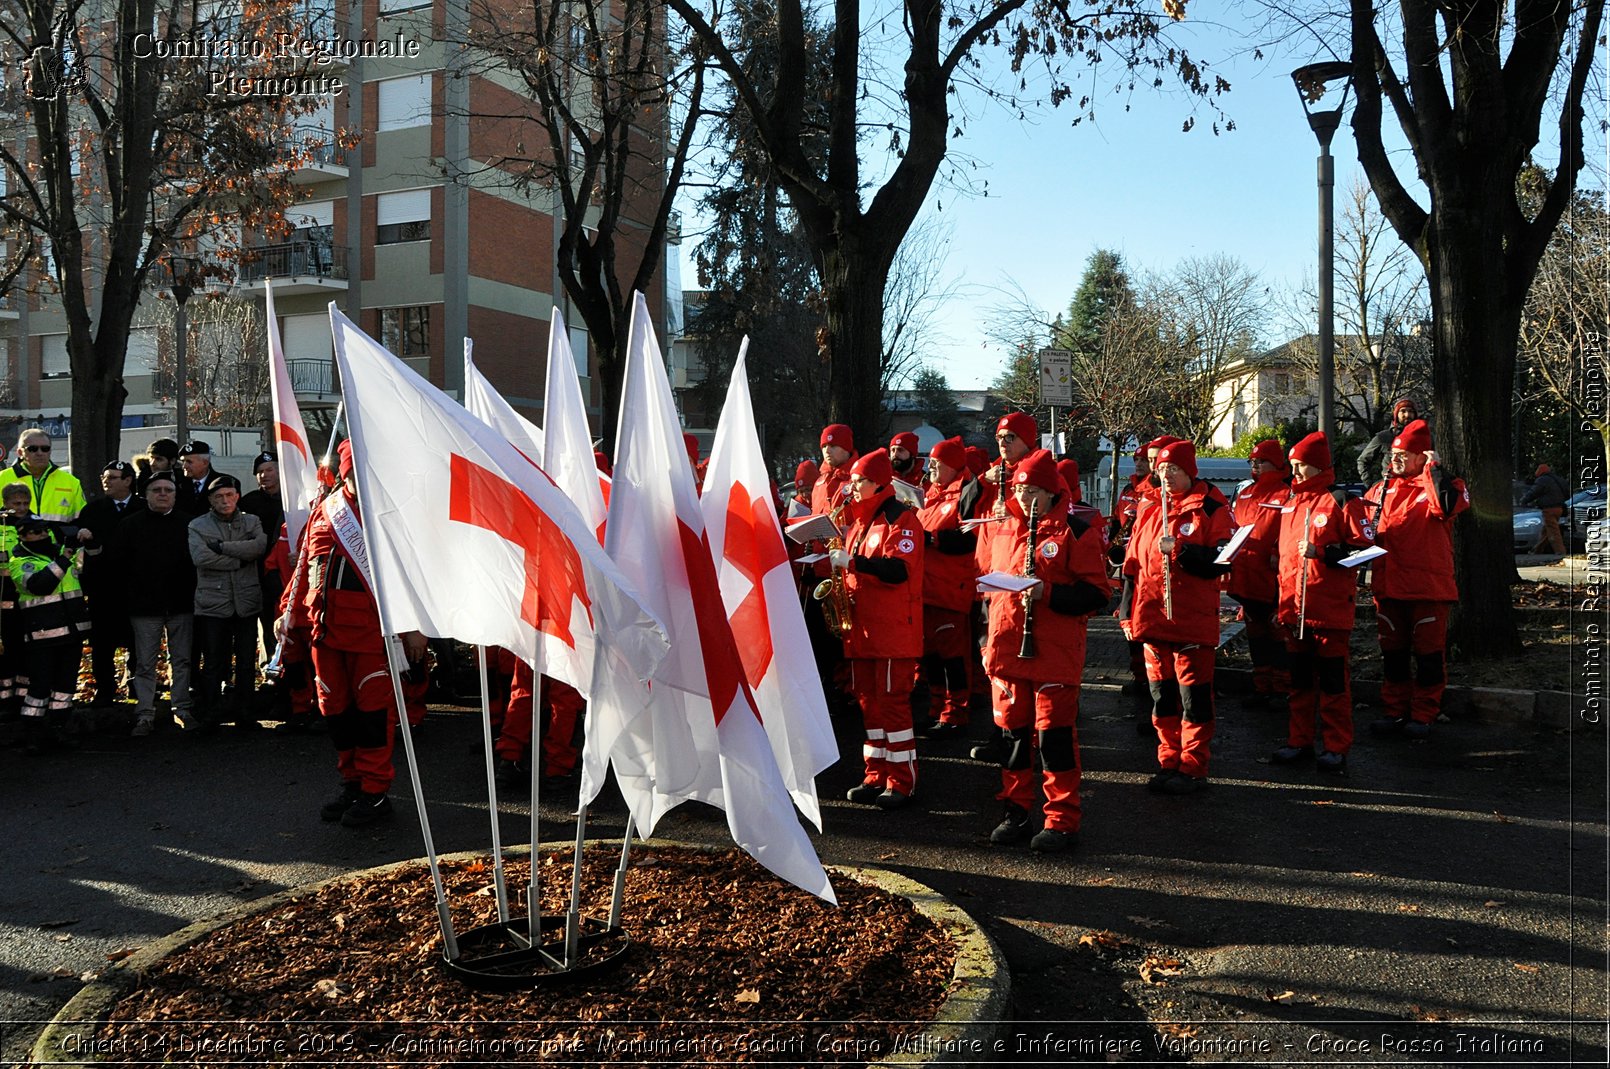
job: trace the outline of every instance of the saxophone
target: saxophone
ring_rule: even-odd
[[[833,566],[830,577],[819,582],[813,590],[813,598],[822,604],[823,617],[832,633],[842,637],[852,631],[854,602],[848,588],[844,569]],[[847,501],[829,512],[828,517],[837,526],[847,505]],[[844,546],[843,537],[835,537],[826,541],[829,551],[842,550]]]

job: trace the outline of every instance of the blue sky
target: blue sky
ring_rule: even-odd
[[[1091,251],[1115,248],[1134,271],[1166,271],[1187,257],[1223,253],[1239,258],[1277,292],[1297,288],[1317,276],[1317,145],[1290,77],[1292,68],[1332,57],[1310,41],[1296,42],[1261,59],[1234,54],[1248,47],[1239,33],[1214,25],[1194,25],[1184,40],[1195,58],[1208,60],[1233,86],[1220,104],[1236,129],[1213,135],[1209,111],[1198,106],[1196,129],[1180,131],[1192,105],[1181,94],[1138,91],[1126,100],[1100,101],[1096,120],[1071,127],[1069,114],[1048,109],[1021,124],[992,109],[975,116],[952,147],[981,165],[970,173],[976,187],[987,183],[987,196],[937,185],[924,212],[950,227],[945,274],[959,289],[936,319],[937,339],[927,361],[945,373],[954,389],[981,388],[995,379],[1006,359],[1004,347],[988,338],[985,320],[1018,287],[1039,307],[1053,314],[1069,304]],[[1333,143],[1338,201],[1360,173],[1349,127],[1350,109]],[[697,284],[690,258],[697,233],[683,247],[683,285]],[[1404,153],[1399,171],[1411,180],[1415,169]]]

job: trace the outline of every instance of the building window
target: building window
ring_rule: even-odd
[[[378,194],[375,244],[380,245],[414,241],[427,241],[431,238],[430,219],[430,189]]]
[[[42,335],[41,342],[42,349],[41,379],[58,379],[70,377],[71,373],[68,346],[68,334]]]
[[[388,131],[429,125],[431,88],[430,74],[421,74],[378,81],[377,131]]]
[[[429,355],[429,306],[424,306],[380,309],[381,341],[386,350],[401,358],[420,357]]]

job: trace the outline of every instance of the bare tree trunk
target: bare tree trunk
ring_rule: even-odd
[[[870,251],[852,239],[844,239],[823,250],[821,272],[826,307],[827,343],[830,366],[830,420],[849,425],[861,453],[880,444],[882,389],[880,371],[884,317],[883,294],[892,258],[879,251]]]

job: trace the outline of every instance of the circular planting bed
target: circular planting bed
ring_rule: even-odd
[[[737,850],[709,851],[650,843],[633,849],[621,919],[632,949],[608,972],[511,992],[493,992],[466,985],[445,969],[431,879],[420,861],[357,873],[267,898],[223,919],[196,925],[141,951],[81,991],[38,1040],[34,1058],[40,1062],[450,1065],[463,1062],[673,1066],[734,1062],[779,1066],[818,1063],[975,1062],[988,1054],[1008,997],[1005,967],[996,948],[964,913],[919,884],[878,870],[834,870],[837,908],[782,882]],[[498,920],[491,858],[457,854],[441,861],[457,933]],[[620,845],[594,843],[583,856],[582,913],[606,918]],[[542,912],[562,914],[572,877],[569,851],[540,855]],[[529,870],[525,856],[510,856],[504,867],[511,903],[521,902]]]

